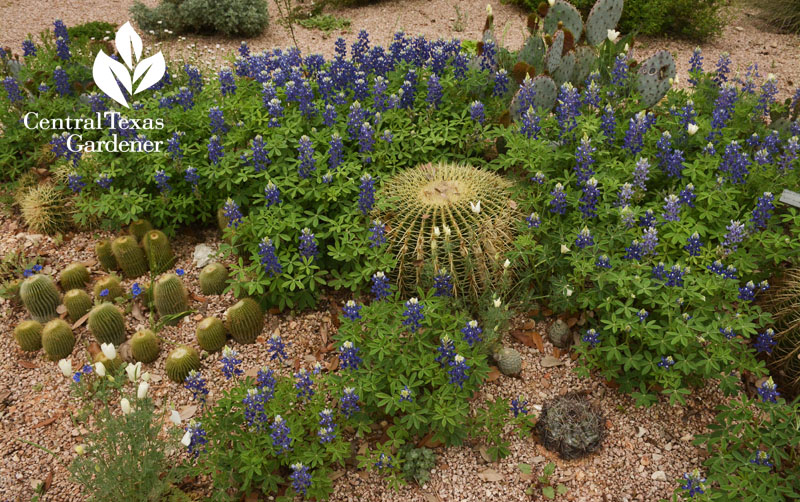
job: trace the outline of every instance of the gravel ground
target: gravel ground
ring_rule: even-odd
[[[438,462],[429,483],[422,487],[408,486],[399,493],[390,490],[379,477],[349,467],[336,481],[332,501],[431,501],[537,500],[523,493],[532,481],[516,467],[522,462],[532,465],[537,476],[545,464],[552,461],[558,466],[554,478],[569,487],[564,499],[579,501],[653,501],[669,496],[677,478],[701,463],[702,452],[689,443],[713,418],[713,407],[724,399],[712,388],[697,391],[687,407],[672,407],[663,402],[648,409],[635,408],[630,398],[621,395],[599,379],[581,379],[574,375],[570,354],[559,356],[559,366],[543,367],[544,356],[556,353],[546,340],[540,352],[532,341],[531,332],[545,333],[547,324],[519,316],[505,342],[523,354],[523,370],[519,378],[500,377],[484,386],[474,403],[497,397],[527,396],[533,413],[549,398],[571,391],[585,392],[605,416],[608,433],[600,451],[584,459],[564,462],[529,437],[520,439],[507,430],[512,455],[493,465],[482,457],[480,442],[450,449],[437,448]],[[0,410],[0,492],[12,500],[30,500],[33,485],[45,480],[49,485],[46,500],[85,500],[77,485],[71,483],[65,467],[74,455],[74,447],[82,442],[88,424],[72,422],[78,404],[69,396],[69,381],[41,352],[31,355],[18,351],[12,335],[13,326],[27,317],[22,308],[0,299]],[[260,341],[241,350],[245,371],[260,367],[268,361],[264,337],[277,330],[288,343],[289,358],[309,367],[335,330],[328,307],[318,311],[268,316]],[[50,237],[25,233],[15,217],[0,218],[0,255],[21,248],[30,256],[41,256],[45,262],[44,272],[54,274],[73,261],[94,262],[93,245],[97,238],[113,236],[102,232],[68,233],[61,244]],[[161,332],[167,344],[184,343],[194,344],[195,325],[204,315],[221,315],[234,301],[231,295],[202,298],[197,285],[199,270],[192,265],[193,246],[203,241],[215,248],[220,243],[215,231],[184,233],[172,242],[178,259],[176,266],[186,270],[184,280],[194,297],[193,306],[199,313]],[[158,402],[165,398],[177,409],[191,405],[190,394],[165,376],[163,365],[169,348],[165,348],[157,361],[144,366],[153,376],[151,394]],[[219,353],[210,355],[203,363],[213,397],[231,383],[219,377]],[[84,325],[75,330],[78,342],[71,358],[74,368],[84,364],[90,337]],[[129,314],[126,319],[129,335],[144,325],[144,318]],[[55,453],[58,462],[42,450],[20,440],[33,442]],[[93,279],[103,274],[92,266]],[[129,289],[133,281],[125,280],[124,286]]]

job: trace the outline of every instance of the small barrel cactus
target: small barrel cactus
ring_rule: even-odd
[[[22,322],[15,327],[14,332],[14,337],[21,350],[27,352],[34,352],[39,350],[42,346],[42,332],[43,328],[42,324],[37,321],[32,320],[28,320]]]
[[[397,261],[397,281],[402,291],[409,292],[416,291],[423,278],[423,264],[431,263],[435,271],[446,269],[452,277],[452,292],[455,296],[480,297],[483,292],[496,290],[503,275],[503,257],[513,241],[519,215],[509,193],[510,183],[496,174],[467,165],[445,164],[427,164],[403,171],[385,184],[380,197],[384,203],[377,215],[387,230],[385,236]]]
[[[50,183],[42,183],[26,191],[18,200],[21,213],[27,227],[34,233],[54,234],[68,227],[70,219],[66,204],[67,200],[62,191]]]
[[[196,330],[197,342],[202,349],[211,352],[215,352],[223,348],[226,342],[226,336],[224,327],[222,321],[215,317],[207,317],[198,324]]]
[[[113,254],[125,277],[130,278],[135,278],[146,274],[148,270],[146,258],[144,252],[137,243],[136,239],[132,236],[122,236],[115,239],[111,245]]]
[[[120,279],[114,275],[110,275],[99,278],[95,283],[93,287],[93,292],[95,299],[106,301],[111,301],[124,295],[124,291],[120,283]],[[107,293],[103,294],[106,289]]]
[[[81,263],[72,263],[61,272],[60,279],[62,290],[67,291],[74,289],[83,289],[89,281],[90,278],[88,269]]]
[[[103,268],[107,271],[119,270],[119,266],[113,253],[110,241],[104,239],[98,242],[95,246],[95,252],[98,260]]]
[[[200,359],[196,350],[190,346],[184,345],[180,345],[171,352],[168,356],[165,363],[165,370],[170,379],[178,383],[183,383],[190,371],[194,370],[196,371],[200,369]]]
[[[60,303],[60,295],[55,285],[50,277],[42,274],[36,274],[24,280],[20,287],[20,296],[23,303],[33,319],[40,322],[45,322],[57,316],[56,309]]]
[[[544,404],[536,428],[537,433],[542,444],[549,450],[557,452],[563,459],[572,459],[581,457],[596,450],[599,446],[604,434],[604,419],[585,397],[574,393],[570,393],[563,396],[558,397]]]
[[[154,286],[154,301],[156,309],[160,317],[180,314],[189,310],[188,299],[188,294],[184,285],[180,278],[174,274],[170,273],[164,275],[158,279]],[[170,325],[176,325],[181,319],[172,319],[165,324]]]
[[[91,333],[99,343],[111,343],[117,346],[123,343],[126,337],[125,324],[124,317],[118,308],[111,303],[105,302],[94,307],[90,312],[88,320],[88,328]]]
[[[131,351],[134,359],[143,363],[149,363],[157,359],[160,351],[160,340],[151,329],[144,329],[135,333],[131,339]]]
[[[498,366],[498,368],[504,375],[511,376],[517,376],[521,371],[521,365],[522,361],[521,354],[513,348],[503,347],[498,350],[493,356]]]
[[[550,326],[547,331],[548,338],[555,347],[562,348],[566,348],[571,344],[572,338],[570,330],[566,322],[560,319],[556,319]]]
[[[82,289],[73,289],[64,294],[63,302],[67,310],[68,315],[71,322],[75,322],[92,309],[92,301],[87,292]]]
[[[41,342],[45,352],[51,360],[58,360],[68,357],[71,353],[75,344],[75,338],[69,324],[61,319],[53,319],[43,326]]]
[[[240,343],[245,344],[253,343],[261,332],[263,328],[264,320],[264,315],[260,307],[257,302],[250,298],[246,298],[241,300],[227,310],[225,318],[226,329],[231,335],[234,340]]]
[[[215,262],[204,267],[199,276],[199,282],[202,293],[206,295],[221,295],[226,287],[229,274],[225,266],[219,263]]]
[[[139,219],[134,221],[129,224],[129,234],[135,238],[137,242],[141,242],[144,235],[148,232],[153,229],[152,224],[147,220],[143,219]]]
[[[151,272],[158,274],[162,273],[170,269],[175,262],[175,258],[166,235],[159,230],[150,230],[143,235],[142,244]]]

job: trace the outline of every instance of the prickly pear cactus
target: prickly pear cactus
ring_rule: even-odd
[[[158,313],[160,317],[170,316],[183,313],[189,311],[188,298],[188,294],[184,285],[180,278],[176,274],[170,273],[164,275],[157,280],[154,287],[154,302]],[[178,318],[165,322],[166,325],[175,325],[181,320]]]
[[[196,330],[196,334],[198,345],[204,350],[211,352],[215,352],[222,349],[226,342],[225,330],[222,321],[215,317],[207,317],[198,324]]]
[[[553,37],[552,43],[548,49],[545,58],[545,66],[547,70],[551,74],[558,69],[562,62],[562,57],[564,46],[564,31],[558,30]]]
[[[564,83],[571,80],[576,64],[576,58],[574,52],[569,52],[562,57],[561,63],[556,70],[551,73],[552,78],[558,88]]]
[[[152,224],[148,220],[140,219],[134,221],[130,223],[129,227],[129,231],[130,235],[134,236],[137,242],[141,242],[142,239],[147,232],[153,229]]]
[[[493,356],[498,366],[498,368],[504,375],[511,376],[517,376],[521,371],[521,362],[522,364],[521,354],[513,348],[504,347],[499,349]]]
[[[51,360],[58,360],[68,357],[71,353],[75,344],[75,339],[70,325],[60,319],[53,319],[43,326],[42,333],[42,346],[45,352]]]
[[[170,379],[177,383],[183,383],[190,371],[198,371],[200,368],[200,359],[196,350],[190,346],[184,345],[180,345],[169,354],[165,362],[165,370]]]
[[[550,6],[543,22],[543,28],[546,34],[554,34],[560,29],[568,30],[573,36],[575,40],[579,39],[583,31],[583,21],[580,12],[573,6],[563,0],[558,0],[551,6]]]
[[[579,46],[575,52],[575,65],[573,74],[571,81],[577,84],[583,84],[592,71],[593,71],[598,58],[594,49],[587,46]]]
[[[534,67],[538,71],[542,71],[544,68],[544,58],[547,48],[542,38],[538,36],[530,36],[527,40],[518,54],[518,60]]]
[[[105,343],[111,343],[117,346],[123,343],[126,337],[125,322],[120,310],[111,303],[106,302],[94,307],[90,312],[88,320],[88,328],[90,332],[100,344]]]
[[[26,279],[20,287],[20,296],[23,303],[33,319],[40,322],[45,322],[57,316],[56,309],[60,303],[60,296],[55,285],[50,277],[42,274],[37,274]]]
[[[587,18],[585,26],[586,39],[588,43],[594,46],[599,46],[607,39],[608,31],[615,28],[621,17],[623,10],[623,0],[598,0],[591,10]]]
[[[27,352],[34,352],[42,348],[42,333],[43,327],[41,323],[33,320],[28,320],[20,323],[14,329],[14,337],[21,350]]]
[[[387,237],[397,261],[396,273],[398,285],[403,292],[414,292],[423,279],[423,263],[431,263],[436,271],[446,268],[452,279],[454,296],[464,295],[476,298],[485,291],[493,291],[502,274],[501,259],[513,241],[518,214],[509,194],[510,183],[498,175],[471,166],[444,163],[440,164],[426,164],[401,172],[384,185],[381,199],[385,201],[376,216],[388,226]]]
[[[89,281],[90,276],[87,268],[82,263],[73,263],[68,266],[61,272],[60,279],[62,290],[67,291],[74,289],[82,289]]]
[[[245,344],[253,343],[261,332],[263,328],[264,320],[264,315],[260,307],[257,302],[250,298],[246,298],[241,300],[227,310],[225,317],[225,325],[234,340],[240,343]]]
[[[92,309],[92,301],[87,292],[82,289],[73,289],[64,294],[63,302],[67,310],[68,315],[71,322],[75,322]]]
[[[119,267],[113,253],[110,241],[104,239],[98,242],[95,246],[95,253],[102,267],[107,271],[117,270]]]
[[[128,278],[135,278],[146,274],[148,270],[146,258],[144,252],[139,246],[133,236],[122,236],[115,239],[111,245],[113,254],[125,277]]]
[[[571,393],[556,398],[544,404],[536,428],[541,443],[549,450],[557,452],[563,459],[575,459],[586,455],[596,450],[601,443],[604,433],[604,420],[602,416],[585,397]]]
[[[124,295],[124,291],[120,283],[120,279],[114,275],[109,275],[98,278],[93,287],[93,292],[95,299],[106,301],[112,301],[115,299]],[[107,292],[105,296],[101,295],[105,289]]]
[[[531,80],[531,85],[535,93],[532,105],[537,110],[543,109],[548,110],[552,109],[555,104],[558,93],[558,89],[553,79],[548,76],[540,75]],[[523,113],[528,110],[523,108],[523,103],[521,97],[525,91],[521,88],[515,95],[511,103],[510,109],[512,117],[515,121],[519,121]]]
[[[157,359],[160,351],[160,340],[151,329],[143,329],[135,333],[131,339],[131,352],[135,360],[144,363],[149,363]]]
[[[675,62],[672,56],[668,51],[662,50],[653,55],[640,65],[637,74],[636,86],[638,91],[642,97],[643,104],[647,107],[651,107],[658,103],[664,96],[670,88],[676,73],[676,69]]]
[[[217,295],[222,294],[226,287],[229,275],[226,267],[222,264],[215,262],[205,266],[199,275],[199,283],[203,294],[208,295]]]
[[[157,275],[168,270],[173,266],[175,259],[167,236],[159,230],[151,230],[146,232],[141,240],[150,270]]]

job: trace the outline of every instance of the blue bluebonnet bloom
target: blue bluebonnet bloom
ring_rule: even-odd
[[[579,233],[575,241],[575,245],[580,249],[594,245],[594,239],[589,230],[585,225],[584,227]]]
[[[424,314],[422,313],[423,305],[419,303],[418,299],[414,297],[405,302],[406,309],[403,313],[404,319],[402,322],[403,325],[408,327],[413,334],[420,326],[420,322],[424,319]]]
[[[641,322],[644,322],[649,315],[648,311],[642,308],[637,312],[637,316]]]
[[[652,271],[652,276],[655,278],[662,280],[664,279],[666,273],[665,266],[664,262],[659,262],[658,264],[653,266]]]
[[[684,204],[691,208],[695,208],[694,201],[697,197],[694,193],[694,184],[690,183],[679,193],[678,197],[681,204]]]
[[[610,264],[610,259],[607,255],[603,254],[598,257],[595,263],[595,266],[601,268],[611,269],[612,267],[611,262]]]
[[[192,392],[192,398],[201,402],[204,404],[209,393],[205,380],[197,370],[191,370],[184,381],[184,387]]]
[[[531,181],[541,185],[542,183],[543,185],[546,180],[546,178],[543,172],[539,171],[538,171],[531,177]]]
[[[311,378],[311,374],[303,368],[300,368],[294,376],[297,380],[294,388],[298,390],[297,394],[297,398],[306,397],[310,400],[315,393],[312,387],[314,383]]]
[[[355,101],[351,105],[349,109],[347,128],[349,139],[353,141],[357,141],[361,126],[366,120],[366,111],[362,106],[359,101]]]
[[[393,134],[390,130],[386,129],[387,130],[384,130],[381,136],[381,139],[387,143],[391,144],[393,141]]]
[[[757,392],[761,397],[763,402],[769,402],[776,403],[779,396],[780,398],[780,394],[777,390],[777,386],[773,380],[771,376],[765,381],[763,382],[759,388],[757,388]]]
[[[549,203],[550,207],[550,212],[563,215],[566,211],[567,204],[566,197],[562,183],[557,183],[554,188],[549,194],[553,197]]]
[[[68,61],[71,57],[71,55],[68,41],[62,37],[58,37],[56,40],[56,51],[59,58],[64,61]]]
[[[442,368],[446,367],[456,354],[453,340],[446,334],[441,337],[439,346],[437,347],[437,351],[439,354],[434,360],[439,363]]]
[[[379,457],[377,462],[373,465],[380,470],[393,468],[392,459],[391,455],[388,455],[382,452]]]
[[[703,245],[697,232],[695,232],[687,239],[687,243],[683,248],[692,256],[700,256],[700,249]]]
[[[29,39],[25,39],[22,44],[23,52],[23,56],[27,57],[30,56],[35,56],[37,52],[37,49],[34,43]]]
[[[319,413],[320,418],[319,423],[320,427],[317,433],[321,444],[330,443],[336,438],[336,425],[333,421],[333,411],[329,409],[326,409]]]
[[[206,451],[206,445],[208,441],[206,437],[206,433],[200,421],[191,420],[185,429],[186,433],[189,437],[189,443],[187,446],[187,452],[197,458],[201,452]]]
[[[597,187],[598,181],[592,176],[583,186],[583,194],[580,199],[580,203],[579,208],[584,218],[595,218],[597,215],[597,207],[599,192]]]
[[[666,280],[665,285],[669,287],[682,287],[684,284],[683,278],[685,274],[689,271],[688,267],[684,268],[678,265],[673,265],[670,269],[665,276]]]
[[[618,207],[624,207],[629,205],[634,192],[632,184],[625,182],[620,188],[618,192],[617,200],[615,204]]]
[[[319,254],[317,243],[314,235],[307,227],[303,229],[299,238],[299,245],[298,249],[301,257],[312,260]]]
[[[190,88],[195,92],[201,92],[203,85],[202,75],[198,67],[196,67],[185,63],[184,68],[189,80],[188,83]]]
[[[111,185],[113,182],[113,178],[108,175],[104,173],[103,173],[97,178],[96,182],[100,187],[107,190]]]
[[[38,87],[38,92],[39,90],[40,94],[46,94],[49,90],[50,88],[46,83],[42,82]]]
[[[161,170],[157,170],[154,177],[157,187],[162,193],[165,192],[171,191],[172,187],[169,183],[171,177],[168,173],[167,175],[163,169]]]
[[[467,372],[470,368],[470,366],[466,364],[465,358],[457,353],[450,362],[450,370],[447,371],[450,376],[449,383],[455,384],[462,388],[463,388],[463,384],[468,378]]]
[[[250,56],[250,51],[249,47],[245,41],[241,41],[239,48],[237,50],[239,54],[242,58],[246,58]]]
[[[284,419],[280,415],[276,415],[271,426],[271,438],[273,447],[277,448],[276,454],[281,454],[292,450],[291,444],[292,440],[289,436],[291,432],[289,427]]]
[[[244,416],[248,426],[261,429],[268,420],[267,416],[264,409],[264,405],[267,400],[265,395],[258,389],[254,388],[248,390],[246,396],[242,399],[242,403],[244,406]]]
[[[539,228],[541,223],[540,217],[539,217],[538,213],[534,212],[527,217],[526,216],[526,221],[529,229],[530,228]]]
[[[345,318],[352,321],[355,321],[362,318],[360,311],[364,306],[359,305],[353,300],[348,300],[343,308],[342,308]]]
[[[669,370],[675,363],[674,358],[671,356],[661,356],[661,361],[656,365],[659,367],[663,369]]]
[[[584,135],[576,151],[575,158],[576,163],[573,169],[576,174],[576,186],[580,187],[584,183],[595,174],[591,166],[595,161],[592,155],[597,150],[591,145],[591,141],[587,135]]]
[[[86,183],[82,181],[84,176],[72,173],[68,177],[68,185],[71,190],[75,193],[80,193],[82,189],[86,186]]]
[[[67,72],[59,66],[57,66],[53,73],[53,77],[56,85],[56,89],[61,97],[71,93]]]
[[[386,242],[385,230],[385,226],[381,220],[377,219],[373,220],[372,224],[369,229],[370,234],[368,238],[369,238],[370,242],[370,248],[380,247],[382,245]]]
[[[757,291],[757,287],[753,281],[748,281],[743,287],[739,287],[739,291],[738,298],[745,301],[754,301]]]
[[[519,131],[529,139],[538,139],[538,136],[541,130],[540,117],[536,112],[533,106],[529,106],[522,115],[522,119]]]
[[[738,95],[735,85],[726,82],[721,88],[715,103],[715,107],[712,113],[712,120],[711,122],[712,130],[706,138],[707,141],[712,142],[722,135],[721,130],[725,128],[730,119],[732,118]]]
[[[655,226],[648,226],[644,231],[641,242],[642,244],[642,252],[646,255],[651,254],[658,255],[655,251],[659,241],[658,236],[658,232]]]
[[[680,221],[680,210],[681,206],[679,198],[673,194],[671,194],[664,198],[665,203],[663,207],[664,212],[662,213],[662,217],[667,221]]]
[[[334,132],[332,135],[329,145],[329,156],[328,165],[329,169],[334,170],[338,168],[342,161],[343,155],[343,143],[342,139],[338,133]]]
[[[743,152],[741,147],[737,141],[732,141],[726,147],[718,169],[727,175],[726,177],[734,183],[744,183],[749,172],[748,168],[751,163],[748,157],[747,153]]]
[[[273,205],[277,205],[281,203],[280,191],[276,185],[270,180],[265,188],[264,192],[267,203],[267,208]]]
[[[256,383],[257,387],[266,400],[272,399],[274,397],[274,393],[276,382],[273,370],[263,366],[257,373],[257,381]]]
[[[560,87],[556,109],[556,114],[557,120],[560,130],[560,136],[563,137],[568,133],[574,130],[577,125],[576,119],[580,114],[580,93],[571,83],[567,82]]]
[[[723,246],[735,252],[738,247],[738,244],[742,242],[746,236],[744,224],[737,220],[731,220],[730,224],[726,228],[727,232],[724,238]]]
[[[401,403],[405,401],[406,402],[413,402],[413,391],[408,388],[408,386],[404,386],[404,387],[400,392],[399,402]]]
[[[349,418],[356,412],[360,410],[358,403],[359,397],[355,392],[354,387],[348,387],[344,389],[343,395],[340,399],[340,410],[342,414]]]
[[[529,412],[527,408],[528,402],[529,401],[522,396],[517,397],[511,399],[510,409],[514,417],[517,418],[521,414],[526,416]]]
[[[591,74],[586,80],[590,82],[585,86],[582,98],[582,104],[585,105],[597,108],[600,106],[601,99],[600,94],[600,87],[595,79],[594,80]],[[593,74],[597,74],[599,78],[599,73],[593,71]]]
[[[271,160],[269,158],[269,153],[265,147],[264,141],[262,135],[258,135],[251,141],[252,151],[252,164],[256,172],[259,172],[267,169],[267,166],[271,164]]]
[[[730,71],[731,58],[728,52],[721,53],[716,66],[716,71],[712,79],[717,85],[721,85],[728,81],[728,75]]]
[[[372,157],[368,154],[373,151],[375,142],[375,132],[373,128],[368,122],[364,122],[361,126],[359,134],[359,152],[364,154],[364,163],[367,164],[372,162]]]
[[[755,228],[760,230],[767,228],[767,223],[775,209],[773,202],[774,200],[774,195],[769,192],[764,192],[762,196],[758,198],[756,207],[753,211],[750,221],[753,223]]]
[[[181,87],[177,93],[174,98],[174,102],[178,103],[183,109],[185,111],[191,110],[194,106],[194,93],[187,87]]]
[[[699,470],[695,469],[692,473],[685,473],[683,477],[684,479],[684,483],[681,487],[682,489],[687,491],[687,495],[691,498],[695,497],[695,495],[700,495],[704,494],[706,488],[705,484],[706,479],[700,475]]]
[[[800,152],[800,141],[798,137],[800,134],[800,121],[795,121],[792,125],[797,127],[797,131],[793,131],[794,136],[788,139],[784,147],[784,151],[779,160],[778,166],[778,170],[781,174],[793,169],[793,163],[798,159],[798,152]]]
[[[509,79],[507,71],[504,69],[500,69],[495,73],[494,77],[494,81],[493,94],[495,97],[504,95],[508,91]]]
[[[588,343],[592,347],[594,347],[600,343],[599,337],[600,337],[599,333],[594,329],[588,329],[582,339],[583,342]]]
[[[219,136],[213,135],[210,139],[207,146],[208,150],[208,155],[209,161],[216,165],[221,160],[224,155],[224,150],[220,142]]]
[[[372,284],[371,287],[371,291],[376,301],[380,301],[391,295],[390,294],[390,286],[387,278],[383,272],[379,271],[374,274],[371,279]]]
[[[339,350],[340,367],[343,369],[350,369],[357,370],[359,366],[364,361],[358,356],[359,348],[355,347],[351,341],[345,341],[342,345]],[[360,318],[359,314],[358,318]]]
[[[308,178],[311,174],[311,172],[316,170],[314,154],[314,147],[311,139],[307,135],[303,135],[299,140],[298,145],[299,165],[298,170],[299,174],[302,179]]]
[[[369,174],[364,174],[360,179],[361,183],[359,189],[359,197],[358,206],[364,216],[371,210],[375,203],[375,179]]]
[[[239,353],[226,345],[223,349],[220,361],[222,363],[222,367],[221,371],[227,380],[235,376],[243,374],[243,372],[239,367],[243,361],[238,357]]]
[[[479,124],[483,125],[485,121],[485,117],[484,106],[480,101],[473,101],[470,106],[470,116],[472,120],[479,123]]]
[[[646,112],[642,111],[630,118],[628,130],[626,132],[624,139],[623,149],[628,150],[630,154],[635,155],[642,151],[643,145],[643,141],[644,135],[649,129],[650,120]]]
[[[639,158],[634,169],[633,176],[633,185],[638,188],[642,190],[646,190],[646,182],[649,178],[649,171],[650,165],[647,158]]]
[[[758,333],[756,340],[753,345],[753,347],[758,353],[762,353],[771,354],[773,349],[777,342],[774,339],[775,331],[769,327],[764,333]]]
[[[268,349],[271,354],[270,356],[270,360],[278,359],[280,361],[287,359],[287,354],[285,353],[285,349],[286,345],[282,340],[281,336],[275,333],[268,339]]]
[[[236,86],[235,82],[234,77],[231,71],[227,69],[223,69],[219,71],[218,76],[221,92],[223,97],[229,94],[233,95],[236,91]]]
[[[725,338],[729,340],[735,338],[737,335],[734,330],[730,327],[729,326],[724,328],[719,328],[719,332],[725,336]]]
[[[482,338],[480,336],[482,333],[482,329],[478,326],[478,322],[476,320],[468,321],[465,327],[460,330],[463,336],[463,340],[467,342],[471,348],[474,344],[482,341]]]
[[[755,108],[755,111],[760,115],[765,116],[769,116],[770,105],[775,102],[775,98],[778,92],[777,83],[777,79],[774,75],[770,75],[761,87],[761,92],[758,99],[758,103]]]
[[[331,104],[327,104],[323,112],[323,122],[326,127],[331,127],[335,124],[338,114],[335,107]]]
[[[601,118],[601,129],[606,138],[609,145],[613,144],[616,136],[616,120],[614,110],[610,105],[606,105],[603,110],[603,114]]]
[[[228,221],[228,227],[238,228],[238,225],[243,221],[243,216],[238,205],[229,197],[223,207],[224,215]]]
[[[481,55],[480,62],[481,70],[492,70],[495,66],[495,58],[497,53],[495,41],[491,40],[487,40],[483,45],[483,49]]]
[[[53,23],[54,27],[54,38],[63,38],[64,40],[69,41],[69,37],[68,30],[64,22],[60,19],[56,19]]]
[[[428,78],[428,93],[426,97],[426,101],[429,105],[435,109],[437,109],[441,101],[442,97],[442,87],[440,83],[439,77],[434,73]]]
[[[9,76],[3,80],[3,84],[7,94],[7,96],[11,103],[23,100],[17,81],[13,77]]]
[[[750,463],[753,464],[768,467],[773,467],[773,463],[769,461],[770,456],[767,452],[762,450],[758,450],[755,455],[753,459],[750,460]]]
[[[721,261],[717,260],[710,265],[705,268],[713,272],[718,275],[722,276],[727,279],[738,279],[738,276],[736,276],[737,268],[731,265],[724,267]]]
[[[185,181],[189,182],[192,186],[196,186],[198,183],[200,177],[198,173],[196,168],[192,167],[187,167],[184,172],[184,177]]]
[[[271,239],[265,237],[259,245],[259,249],[258,254],[260,258],[260,263],[263,265],[265,273],[269,274],[270,277],[276,276],[282,274],[282,266],[279,262],[276,253],[275,247]]]
[[[611,84],[614,86],[623,86],[626,84],[629,77],[629,66],[627,62],[627,56],[623,54],[619,54],[615,60],[614,68],[612,70],[612,79]]]
[[[701,49],[698,47],[694,49],[694,50],[689,60],[690,66],[689,74],[690,76],[688,81],[692,86],[696,86],[699,82],[698,78],[702,75],[703,71],[703,58]]]
[[[644,255],[643,245],[636,239],[632,240],[632,241],[630,246],[625,248],[626,254],[622,257],[625,259],[640,261]]]
[[[436,290],[433,296],[439,296],[452,297],[453,293],[452,276],[444,270],[440,270],[434,277],[434,283],[433,285]]]

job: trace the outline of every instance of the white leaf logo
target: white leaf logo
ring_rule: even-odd
[[[165,60],[161,52],[141,60],[143,45],[141,38],[127,21],[116,33],[115,42],[116,48],[124,64],[106,55],[102,50],[97,54],[93,67],[93,78],[98,87],[112,99],[125,107],[129,105],[120,85],[126,90],[130,97],[151,87],[161,80],[167,70]],[[138,85],[134,92],[134,84],[138,81]]]

